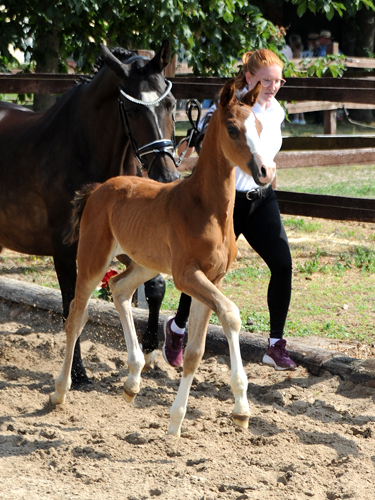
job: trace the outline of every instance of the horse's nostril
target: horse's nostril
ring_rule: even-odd
[[[262,177],[266,177],[266,170],[262,165],[261,170]]]

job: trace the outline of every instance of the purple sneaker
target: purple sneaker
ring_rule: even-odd
[[[296,370],[297,366],[295,362],[290,358],[288,353],[285,348],[286,346],[286,339],[280,339],[272,347],[268,339],[268,347],[266,352],[262,359],[262,363],[267,365],[272,366],[278,371],[285,370]]]
[[[180,334],[174,333],[171,329],[171,324],[175,316],[170,316],[165,320],[164,327],[164,332],[165,338],[162,350],[164,359],[167,363],[173,367],[177,368],[182,364],[183,356],[183,346],[184,334]]]

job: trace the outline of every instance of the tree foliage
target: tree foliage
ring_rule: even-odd
[[[231,75],[235,64],[244,51],[264,47],[280,50],[284,43],[282,31],[264,18],[260,9],[245,0],[58,0],[51,2],[44,0],[3,0],[0,10],[0,61],[4,66],[14,61],[8,45],[25,53],[26,61],[43,66],[50,57],[58,57],[64,62],[69,56],[80,62],[82,71],[88,72],[99,52],[99,44],[104,42],[111,46],[119,45],[128,48],[158,49],[162,41],[167,38],[171,41],[175,53],[185,58],[197,75]],[[289,0],[295,3],[301,16],[308,9],[313,12],[325,12],[328,19],[337,11],[340,15],[350,3],[351,8],[374,7],[370,0],[343,1],[323,0]],[[51,44],[39,42],[47,40],[52,36],[56,37],[58,50],[51,48]]]

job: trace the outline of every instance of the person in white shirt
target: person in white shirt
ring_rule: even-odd
[[[268,340],[268,347],[262,361],[278,370],[293,370],[297,367],[286,350],[286,342],[283,337],[285,324],[291,297],[292,269],[292,261],[287,237],[282,222],[276,196],[271,185],[275,173],[264,181],[269,183],[264,187],[258,186],[251,175],[236,167],[236,194],[234,212],[234,230],[237,238],[242,234],[250,245],[265,261],[271,272],[267,298],[270,315],[270,336]],[[262,125],[260,138],[264,148],[263,157],[273,160],[282,145],[281,125],[285,117],[285,113],[275,97],[279,89],[285,82],[282,77],[283,63],[273,51],[266,49],[260,49],[253,52],[247,52],[242,56],[243,69],[236,78],[236,86],[239,97],[261,82],[261,91],[253,110]],[[167,318],[164,326],[165,340],[163,347],[163,356],[170,365],[176,367],[181,365],[183,357],[183,340],[192,298],[182,293],[176,315]],[[214,109],[211,107],[204,120],[211,115]],[[200,123],[204,128],[207,123]]]

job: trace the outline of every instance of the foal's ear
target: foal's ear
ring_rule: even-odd
[[[156,67],[159,72],[160,72],[169,64],[171,55],[171,49],[170,45],[169,40],[165,40],[162,45],[161,47],[154,57],[151,62],[154,67]]]
[[[113,54],[105,45],[101,44],[101,47],[104,61],[108,66],[119,78],[123,78],[124,76],[124,69],[123,65],[119,59],[113,55]]]
[[[220,97],[219,101],[221,106],[223,107],[227,107],[231,101],[235,98],[235,88],[234,79],[227,81],[226,83],[222,89],[220,93]]]
[[[259,81],[256,86],[245,94],[242,100],[245,104],[252,106],[255,104],[259,96],[261,89],[261,84]]]

